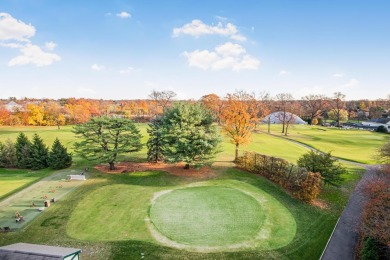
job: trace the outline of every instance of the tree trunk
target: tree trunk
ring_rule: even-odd
[[[270,116],[268,119],[268,133],[270,133]]]
[[[188,169],[186,170],[190,169],[190,164],[188,163],[186,163],[184,167],[184,169]]]
[[[109,170],[115,170],[115,163],[113,162],[109,162]]]
[[[288,134],[288,130],[289,124],[286,124],[285,135],[286,137]]]
[[[237,161],[238,159],[238,149],[239,145],[240,144],[236,143],[235,156],[235,160],[233,161]]]

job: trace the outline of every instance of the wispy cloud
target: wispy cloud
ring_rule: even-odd
[[[130,74],[136,70],[135,68],[131,67],[126,67],[128,68],[119,71],[120,74]]]
[[[337,78],[341,78],[345,76],[344,73],[336,73],[332,75],[332,77]]]
[[[285,70],[281,70],[278,74],[279,76],[284,77],[292,74],[290,73],[292,72]]]
[[[199,37],[203,35],[216,35],[225,36],[237,41],[245,41],[246,37],[240,34],[238,30],[234,24],[230,23],[226,23],[218,22],[217,25],[208,25],[204,23],[200,20],[196,19],[191,22],[186,24],[181,27],[175,28],[173,30],[172,37],[178,37],[182,35],[190,35],[194,37]]]
[[[105,66],[97,64],[93,64],[92,66],[91,64],[91,69],[95,71],[101,71],[105,70]]]
[[[121,18],[126,19],[131,17],[131,14],[127,12],[123,11],[121,12],[116,14],[116,16]]]
[[[356,79],[355,78],[351,78],[349,82],[343,85],[342,86],[342,87],[347,88],[353,87],[359,85],[360,82]]]
[[[49,51],[50,51],[54,50],[57,46],[57,44],[51,41],[49,42],[45,42],[45,49]]]

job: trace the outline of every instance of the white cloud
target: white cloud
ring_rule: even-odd
[[[36,31],[34,26],[30,25],[32,24],[27,24],[19,20],[17,20],[7,13],[0,13],[0,40],[12,40],[28,42],[29,41],[28,39],[34,36]]]
[[[287,76],[291,74],[291,72],[285,70],[281,70],[278,74],[279,76],[283,77]]]
[[[181,35],[189,35],[193,36],[197,38],[202,35],[219,35],[229,37],[234,40],[240,41],[244,41],[247,39],[243,35],[239,34],[239,32],[235,25],[231,23],[227,23],[225,26],[221,21],[216,25],[208,25],[197,19],[191,22],[186,24],[181,27],[173,29],[172,37],[178,37]]]
[[[344,73],[336,73],[331,76],[335,78],[340,78],[344,77]]]
[[[195,67],[207,70],[209,69],[214,70],[230,69],[234,71],[249,70],[255,70],[259,68],[260,62],[259,60],[249,55],[245,55],[246,51],[241,45],[228,42],[224,44],[216,47],[214,51],[202,50],[196,50],[192,52],[184,52],[183,56],[187,58],[188,64],[191,67]]]
[[[356,79],[355,78],[351,78],[349,82],[341,86],[345,88],[353,87],[359,85],[360,82]]]
[[[39,67],[44,66],[50,65],[55,61],[60,61],[61,57],[57,55],[57,54],[44,52],[40,47],[29,43],[19,49],[22,54],[14,58],[9,61],[8,66],[13,66],[22,65],[33,64]]]
[[[131,14],[127,12],[123,11],[121,12],[116,14],[116,16],[117,16],[124,19],[132,17],[131,16]]]
[[[49,42],[45,42],[45,49],[50,51],[54,50],[57,46],[57,44],[51,41]]]
[[[126,67],[128,68],[119,71],[120,74],[129,74],[135,71],[136,70],[132,67]]]
[[[12,59],[8,62],[8,66],[18,66],[22,65],[33,64],[40,67],[43,66],[51,65],[53,62],[62,60],[60,56],[56,54],[43,51],[40,47],[31,43],[30,38],[34,36],[36,32],[35,27],[30,24],[25,23],[12,17],[9,13],[0,13],[0,46],[14,49],[18,49],[22,54]],[[45,42],[45,49],[50,51],[54,49],[57,45],[53,42]]]
[[[100,71],[105,70],[105,66],[96,64],[92,64],[94,65],[91,65],[91,69],[96,71]]]

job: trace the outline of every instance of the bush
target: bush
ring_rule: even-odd
[[[38,134],[34,134],[33,138],[33,142],[30,147],[31,151],[31,161],[30,159],[31,165],[31,169],[36,170],[43,169],[48,167],[48,161],[47,163],[48,157],[48,149],[41,138]]]
[[[0,143],[0,167],[8,167],[6,168],[16,167],[16,151],[14,143],[9,139],[8,138],[4,144]]]
[[[369,237],[368,237],[364,239],[363,246],[361,253],[361,259],[364,260],[378,260],[380,259],[379,252],[379,248],[377,243],[373,238]]]
[[[376,130],[376,132],[385,133],[389,133],[389,132],[386,126],[380,125],[382,126],[379,126]]]
[[[259,174],[265,177],[289,191],[297,198],[304,201],[309,202],[315,199],[319,195],[322,179],[320,174],[308,172],[305,168],[298,167],[282,159],[267,156],[251,152],[245,152],[243,156],[239,157],[237,161],[237,166],[254,173]]]

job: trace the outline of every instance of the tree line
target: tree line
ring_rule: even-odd
[[[0,125],[7,125],[60,126],[64,125],[85,123],[93,117],[106,116],[112,116],[142,121],[153,119],[157,115],[161,115],[165,109],[175,103],[177,94],[170,90],[158,91],[152,90],[147,99],[131,100],[113,100],[77,99],[73,98],[54,100],[46,99],[42,100],[28,99],[18,100],[14,98],[0,101]],[[256,94],[243,91],[236,91],[246,100],[250,100],[260,116],[277,111],[290,112],[297,115],[306,120],[309,124],[318,123],[328,119],[336,121],[337,125],[348,119],[363,120],[370,118],[379,118],[390,109],[390,95],[380,100],[364,100],[348,101],[343,93],[337,92],[329,98],[323,95],[308,95],[296,100],[290,93],[280,93],[272,97],[267,91]],[[217,122],[228,105],[232,94],[221,97],[215,94],[209,94],[202,97],[197,101],[193,100],[181,100],[189,103],[200,102],[215,113]],[[14,101],[20,104],[10,111],[4,106],[10,101]],[[284,118],[287,113],[283,113],[283,128],[287,127],[292,118]]]

